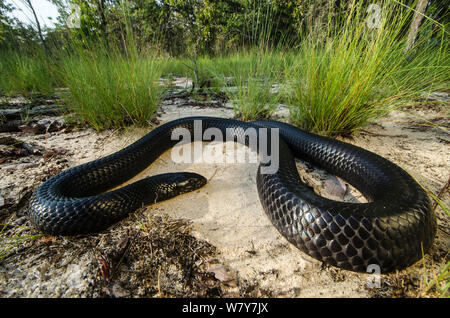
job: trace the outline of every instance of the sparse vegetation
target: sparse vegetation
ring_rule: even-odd
[[[11,95],[21,94],[25,96],[32,94],[38,93],[46,95],[51,95],[58,82],[57,77],[51,70],[50,62],[41,50],[38,47],[35,52],[31,54],[24,54],[20,52],[10,50],[4,51],[0,51],[0,94]]]
[[[64,43],[64,51],[55,47],[49,57],[43,49],[33,50],[34,54],[24,54],[17,50],[2,50],[0,86],[5,94],[29,94],[35,92],[50,94],[55,86],[68,86],[70,94],[66,101],[70,109],[97,130],[134,124],[145,125],[155,114],[163,88],[159,81],[160,77],[186,76],[193,80],[193,89],[224,90],[234,106],[236,117],[246,120],[270,117],[281,100],[290,107],[291,119],[294,124],[305,129],[328,135],[342,134],[349,135],[376,118],[385,114],[397,106],[412,102],[422,93],[444,87],[448,82],[448,55],[445,26],[429,16],[425,18],[422,27],[424,31],[410,51],[405,53],[407,30],[414,13],[409,6],[392,1],[382,1],[378,27],[368,27],[369,13],[366,2],[348,1],[345,11],[331,0],[324,2],[324,7],[314,23],[303,23],[300,34],[294,36],[282,32],[279,26],[284,23],[295,23],[285,19],[287,7],[266,6],[263,1],[243,4],[251,13],[242,16],[242,44],[219,54],[213,53],[212,43],[219,38],[203,37],[204,17],[197,9],[203,6],[202,2],[186,2],[185,6],[164,1],[163,9],[180,13],[184,22],[198,24],[187,26],[186,55],[168,57],[177,49],[171,48],[166,54],[159,46],[162,40],[147,40],[151,45],[144,49],[142,35],[131,20],[133,8],[127,0],[117,7],[117,35],[97,26],[100,32],[86,33],[83,28],[70,30],[69,36],[62,37],[52,32],[53,43]],[[219,7],[204,7],[218,19],[214,27],[215,33],[224,22],[219,19]],[[271,87],[275,84],[282,89],[282,93],[273,93]],[[87,16],[95,16],[95,12],[88,11]],[[235,10],[225,4],[224,10]],[[46,48],[52,43],[46,40]],[[196,18],[190,22],[191,14]]]
[[[160,64],[156,58],[125,57],[118,53],[110,55],[105,52],[94,52],[90,51],[63,58],[60,76],[65,86],[69,88],[70,93],[66,99],[66,104],[79,118],[88,123],[97,130],[119,127],[124,127],[128,125],[148,125],[150,121],[155,115],[163,88],[160,82],[161,72]]]
[[[439,47],[428,46],[424,44],[428,39],[424,37],[419,44],[420,48],[405,55],[405,41],[403,33],[414,11],[386,1],[377,27],[367,27],[367,16],[363,14],[365,8],[362,4],[355,1],[347,17],[336,22],[330,19],[327,29],[319,28],[313,29],[309,37],[300,44],[297,60],[289,70],[293,83],[291,102],[291,119],[295,124],[308,130],[328,135],[343,134],[349,135],[374,119],[384,115],[396,107],[409,103],[420,95],[420,93],[435,89],[445,83],[445,75],[448,71],[448,54],[444,43]]]
[[[23,232],[31,229],[30,228],[24,226],[20,226],[9,224],[0,224],[1,229],[0,230],[0,261],[7,256],[10,250],[19,245],[25,242],[37,239],[45,235],[42,233],[35,233],[31,234],[27,233],[22,235],[22,231]],[[1,234],[9,227],[16,227],[17,229],[14,234],[9,237],[5,237]],[[34,229],[32,229],[33,232],[38,232]]]

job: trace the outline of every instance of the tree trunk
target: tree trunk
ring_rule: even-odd
[[[97,2],[97,6],[100,18],[100,28],[102,33],[102,37],[103,37],[106,43],[107,43],[107,23],[105,15],[105,0],[98,0]]]
[[[28,6],[32,12],[34,17],[35,21],[38,31],[38,35],[42,42],[44,49],[48,55],[48,52],[49,54],[46,44],[45,40],[43,36],[41,27],[37,15],[31,2],[31,0],[25,0],[25,2]]]
[[[404,51],[406,52],[410,50],[414,45],[416,41],[418,33],[419,28],[423,20],[424,15],[429,5],[429,1],[427,0],[419,0],[413,20],[411,24],[410,30],[408,35],[407,44],[407,45]]]

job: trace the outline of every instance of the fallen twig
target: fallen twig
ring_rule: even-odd
[[[437,208],[438,202],[442,196],[447,190],[449,188],[450,182],[450,175],[449,178],[445,185],[443,187],[440,191],[436,198],[433,208],[434,211]]]

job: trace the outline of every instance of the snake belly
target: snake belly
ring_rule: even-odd
[[[272,129],[277,129],[280,137],[274,146],[266,137],[267,149],[278,146],[279,160],[278,169],[272,173],[261,173],[267,162],[261,162],[257,174],[257,185],[259,197],[265,212],[275,227],[287,240],[312,257],[328,264],[349,270],[366,272],[369,265],[378,265],[381,272],[389,272],[406,267],[421,259],[431,246],[436,232],[436,219],[426,193],[409,174],[393,163],[371,152],[347,143],[303,131],[291,125],[275,121],[243,122],[235,120],[210,117],[189,117],[172,121],[160,126],[129,146],[113,154],[67,170],[45,181],[32,196],[28,210],[31,221],[43,232],[55,235],[72,235],[97,232],[106,229],[143,205],[158,202],[199,188],[206,184],[206,179],[200,175],[188,172],[170,173],[149,177],[109,192],[107,190],[119,186],[146,168],[163,153],[180,142],[171,137],[178,128],[190,132],[191,141],[197,140],[210,141],[203,134],[209,128],[218,129],[224,136],[231,137],[236,141],[248,145],[247,129],[254,128],[258,134],[258,151],[262,141],[259,135],[259,128],[267,128],[270,136]],[[334,201],[321,197],[301,181],[295,162],[295,158],[304,160],[342,178],[354,186],[368,199],[370,203],[351,203]],[[201,121],[201,134],[195,132],[195,123]]]

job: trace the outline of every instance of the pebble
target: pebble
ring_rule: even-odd
[[[19,126],[19,128],[22,132],[34,134],[44,134],[46,131],[46,127],[40,124],[27,124]]]

